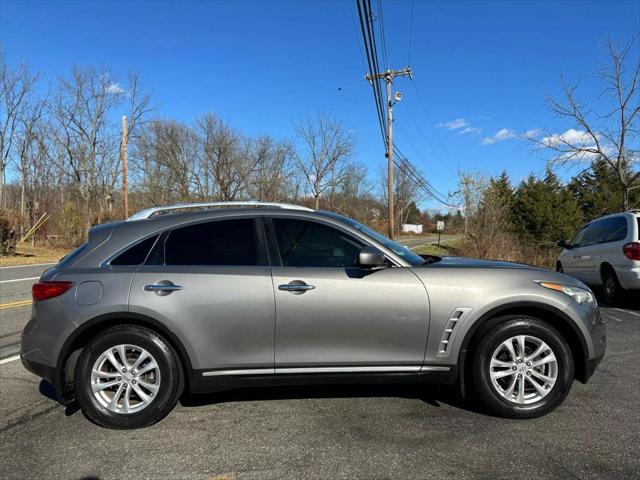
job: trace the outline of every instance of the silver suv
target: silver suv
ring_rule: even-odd
[[[621,300],[627,290],[640,290],[640,210],[606,216],[591,222],[581,228],[570,242],[558,242],[564,249],[558,258],[556,266],[557,271],[566,273],[592,286],[602,286],[603,297],[606,303],[614,304]]]
[[[458,384],[463,396],[472,393],[497,415],[525,419],[545,414],[559,405],[568,394],[574,378],[586,383],[605,352],[605,327],[591,291],[582,282],[556,272],[511,263],[454,258],[422,257],[347,217],[296,206],[247,202],[240,204],[184,204],[139,212],[128,220],[92,227],[88,242],[45,273],[33,287],[33,314],[22,335],[21,360],[29,370],[53,383],[62,403],[76,398],[88,419],[110,428],[139,428],[158,421],[172,409],[185,389],[192,393],[210,392],[242,386],[348,382],[413,381]]]

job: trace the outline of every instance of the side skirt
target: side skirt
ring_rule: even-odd
[[[276,373],[275,369],[220,370],[216,371],[204,370],[193,370],[193,380],[190,391],[195,394],[202,394],[247,387],[319,385],[409,383],[422,383],[448,385],[456,383],[458,376],[457,366],[430,366],[428,367],[404,367],[412,370],[398,371],[398,367],[377,367],[377,371],[367,367],[358,372],[358,367],[313,368],[286,368]]]

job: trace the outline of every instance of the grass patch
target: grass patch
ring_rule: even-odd
[[[16,249],[16,255],[12,256],[4,256],[0,257],[0,266],[15,266],[36,264],[45,263],[56,263],[71,250],[67,249],[47,247],[43,246],[37,246],[33,247],[27,244],[19,243]]]
[[[412,250],[415,253],[419,255],[427,255],[444,256],[451,255],[450,251],[445,245],[441,243],[441,246],[434,244],[423,245],[419,247]]]

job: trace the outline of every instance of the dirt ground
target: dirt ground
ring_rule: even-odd
[[[0,256],[0,267],[9,266],[28,265],[44,263],[53,263],[58,261],[70,251],[68,249],[47,247],[43,246],[37,246],[33,247],[29,244],[17,244],[17,253],[13,256]]]

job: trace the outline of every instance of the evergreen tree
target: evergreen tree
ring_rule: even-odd
[[[568,189],[560,183],[559,179],[552,171],[548,170],[544,178],[540,179],[531,175],[519,185],[515,192],[512,214],[512,220],[514,231],[520,238],[524,242],[537,245],[551,244],[560,239],[569,238],[583,223],[583,215],[576,199]]]
[[[584,217],[588,221],[609,214],[619,212],[623,201],[623,194],[616,171],[604,161],[600,159],[593,162],[590,169],[573,178],[568,187],[580,206]],[[640,190],[635,189],[630,192],[630,203],[632,207],[640,205]]]

